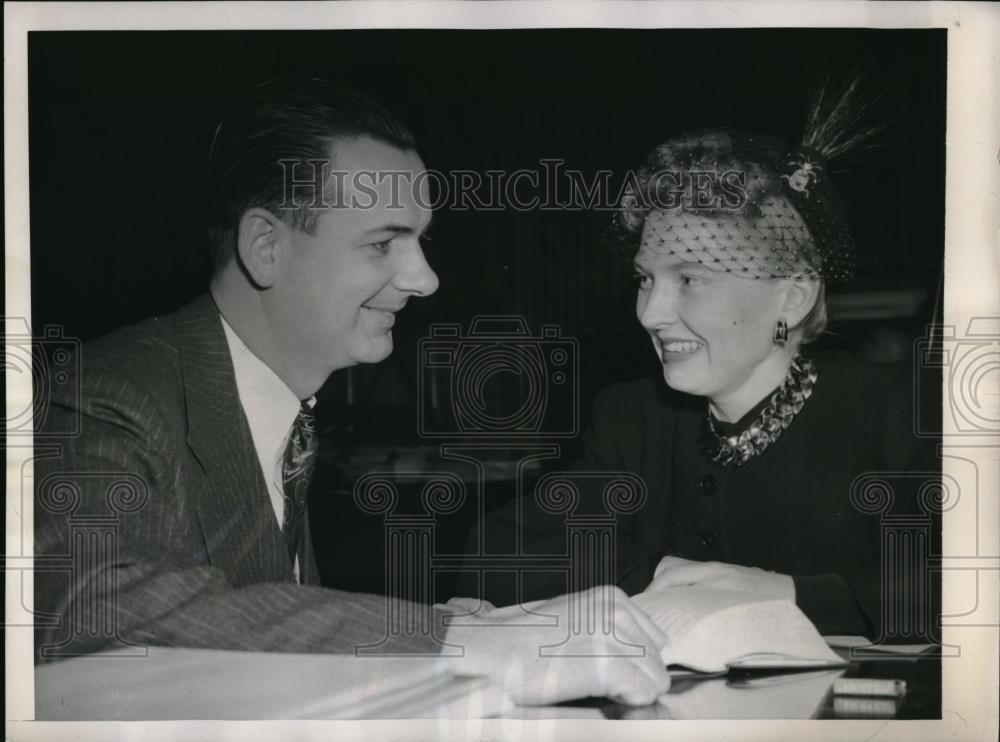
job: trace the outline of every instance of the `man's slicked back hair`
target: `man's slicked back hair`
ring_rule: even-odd
[[[310,161],[327,162],[334,156],[335,141],[367,137],[402,150],[415,150],[414,138],[407,126],[393,113],[368,95],[312,77],[284,77],[273,79],[256,86],[241,97],[217,128],[209,157],[207,185],[208,226],[213,266],[217,272],[235,257],[239,221],[246,210],[256,207],[265,208],[300,230],[312,233],[324,195],[321,179],[329,173],[329,167],[313,166]],[[293,191],[285,181],[293,176],[297,184],[317,178],[312,191],[299,185]]]

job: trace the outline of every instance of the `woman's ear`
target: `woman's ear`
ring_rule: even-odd
[[[807,317],[817,301],[820,287],[820,282],[812,279],[792,279],[789,284],[781,311],[789,327],[796,327]]]
[[[269,288],[277,278],[284,223],[269,211],[262,208],[251,208],[244,213],[239,222],[237,247],[239,261],[246,274],[258,288]]]

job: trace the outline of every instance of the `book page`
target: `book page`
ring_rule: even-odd
[[[763,667],[803,666],[844,663],[829,648],[803,613],[788,600],[764,598],[749,593],[694,586],[638,594],[631,599],[639,608],[646,612],[667,637],[661,656],[665,663],[682,665],[704,672],[720,672],[733,665],[745,669]]]
[[[728,608],[760,603],[762,599],[751,593],[694,586],[685,586],[663,590],[642,592],[632,597],[632,602],[647,614],[651,619],[667,636],[669,646],[674,644],[687,635],[698,622],[703,620],[709,615]]]
[[[882,653],[894,655],[916,656],[938,650],[938,645],[929,643],[911,644],[873,644],[867,637],[847,635],[829,635],[822,637],[831,648],[852,649],[856,648],[867,653]]]

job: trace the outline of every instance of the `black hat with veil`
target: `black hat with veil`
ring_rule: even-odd
[[[713,269],[757,279],[786,277],[844,281],[851,277],[854,266],[854,249],[843,205],[830,177],[827,161],[856,153],[886,124],[861,126],[875,101],[861,92],[858,76],[830,97],[825,84],[811,104],[801,145],[790,147],[777,137],[723,129],[708,129],[677,135],[655,148],[627,186],[611,231],[614,240],[633,249],[637,246],[670,253]]]

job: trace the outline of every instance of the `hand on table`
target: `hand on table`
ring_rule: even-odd
[[[619,588],[604,586],[552,599],[490,610],[484,609],[457,619],[444,636],[447,643],[464,646],[465,658],[451,661],[454,675],[488,675],[507,690],[514,702],[523,705],[547,705],[588,696],[607,697],[629,705],[648,705],[669,688],[669,677],[658,653],[666,638]],[[480,601],[448,601],[451,606],[474,609]]]
[[[650,591],[682,586],[697,585],[750,592],[765,597],[784,598],[795,602],[795,586],[791,576],[755,568],[719,562],[700,562],[667,555],[661,560],[656,569],[653,581],[646,589]]]

